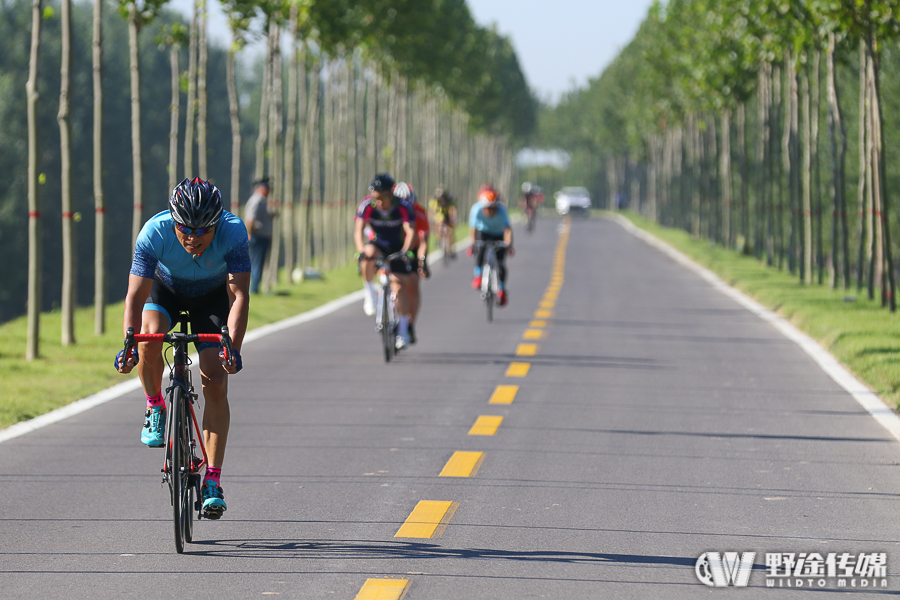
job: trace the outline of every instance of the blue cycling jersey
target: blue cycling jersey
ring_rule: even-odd
[[[506,209],[502,204],[496,204],[498,210],[494,216],[489,216],[482,210],[487,204],[483,202],[479,202],[472,206],[469,217],[469,224],[470,228],[486,233],[498,235],[504,233],[505,229],[511,226]]]
[[[156,215],[146,222],[137,239],[130,274],[155,279],[179,295],[192,298],[205,295],[227,283],[227,274],[249,272],[251,268],[247,232],[244,223],[236,216],[226,211],[217,225],[213,241],[200,256],[194,256],[187,252],[177,238],[170,212],[166,210]]]

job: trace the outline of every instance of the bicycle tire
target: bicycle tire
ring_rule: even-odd
[[[452,242],[449,238],[449,231],[442,231],[441,234],[442,241],[443,259],[443,263],[445,267],[449,266],[451,258],[452,248]]]
[[[171,452],[171,466],[169,475],[171,482],[174,532],[176,552],[180,554],[184,552],[185,536],[185,521],[184,514],[185,502],[189,487],[186,480],[188,473],[185,466],[189,454],[186,450],[184,405],[183,391],[177,384],[172,392],[172,398],[170,406],[170,416],[173,420],[172,433],[170,438]]]
[[[492,322],[493,310],[493,290],[490,284],[492,275],[492,265],[489,263],[484,266],[482,275],[483,287],[485,290],[483,294],[486,305],[487,319],[488,322]]]
[[[390,299],[388,290],[382,289],[381,297],[382,303],[382,337],[385,362],[389,363],[392,357],[394,349],[394,339],[393,324],[390,318]]]

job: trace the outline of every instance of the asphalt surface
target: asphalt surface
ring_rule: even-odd
[[[232,426],[222,481],[229,509],[220,522],[200,521],[184,556],[175,554],[167,489],[160,486],[161,452],[139,444],[144,398],[137,392],[0,445],[0,598],[254,598],[272,594],[290,598],[356,598],[369,578],[406,580],[406,600],[498,598],[689,598],[740,593],[742,597],[804,598],[819,593],[897,594],[900,589],[898,505],[900,445],[799,348],[694,274],[607,220],[574,219],[560,242],[560,220],[543,218],[532,236],[519,231],[509,281],[511,300],[488,325],[478,294],[470,289],[471,260],[462,256],[425,283],[418,344],[385,366],[372,323],[357,304],[315,321],[263,338],[245,347],[243,372],[231,379]],[[887,553],[887,589],[838,589],[836,579],[795,588],[766,589],[765,553]],[[705,551],[756,551],[749,589],[738,592],[702,586],[695,574],[695,561]],[[440,538],[394,537],[420,501],[452,502]],[[456,451],[484,452],[475,476],[438,477]],[[468,435],[478,416],[504,417],[494,435]],[[558,247],[565,242],[565,278],[554,301],[552,280]],[[519,385],[512,404],[488,404],[499,385]],[[511,361],[531,364],[525,377],[506,377]],[[537,343],[532,357],[515,355],[520,343]],[[532,324],[543,300],[553,316]]]

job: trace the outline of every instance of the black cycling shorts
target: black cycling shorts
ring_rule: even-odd
[[[415,259],[408,262],[401,258],[390,261],[390,268],[393,273],[399,275],[405,275],[417,273]],[[403,247],[392,247],[381,244],[374,240],[366,242],[377,248],[381,254],[385,257],[400,251]]]
[[[143,310],[154,310],[161,313],[167,317],[169,322],[169,330],[173,329],[177,323],[181,311],[189,312],[190,334],[220,334],[223,326],[227,325],[228,316],[230,312],[230,304],[226,284],[203,296],[191,298],[177,294],[155,279],[150,294],[144,305]],[[198,351],[219,346],[216,342],[203,342],[195,345]]]

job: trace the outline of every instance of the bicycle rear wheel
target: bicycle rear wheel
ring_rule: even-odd
[[[170,405],[170,417],[172,421],[171,435],[169,440],[171,451],[170,475],[172,498],[175,545],[177,553],[183,553],[186,536],[187,525],[191,519],[192,502],[190,503],[191,490],[190,473],[190,450],[188,446],[188,436],[186,428],[190,424],[186,415],[186,407],[182,388],[176,385],[172,392],[172,397]]]
[[[494,292],[491,283],[493,272],[492,266],[489,263],[484,265],[482,276],[482,282],[483,296],[486,304],[487,318],[487,322],[492,322],[492,318],[494,299]]]
[[[389,290],[383,289],[381,294],[382,310],[381,329],[385,362],[390,362],[394,351],[394,337],[393,324],[390,315],[390,294]]]

